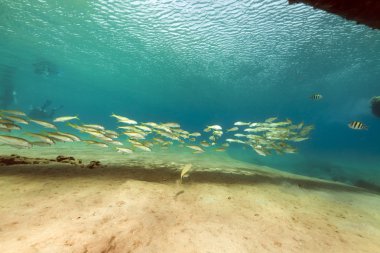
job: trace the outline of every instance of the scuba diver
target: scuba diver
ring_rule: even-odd
[[[16,97],[16,93],[14,85],[12,81],[13,73],[13,68],[6,66],[6,68],[4,69],[2,77],[0,83],[0,108],[5,109],[9,108],[12,104],[16,104],[17,102]]]
[[[34,72],[36,74],[41,76],[45,78],[47,78],[51,76],[59,75],[60,73],[59,69],[58,69],[57,65],[50,61],[46,60],[42,60],[33,64]]]
[[[50,100],[46,100],[44,104],[42,106],[38,107],[34,107],[33,105],[28,115],[30,118],[39,119],[43,120],[52,119],[57,111],[63,108],[63,106],[61,106],[57,108],[53,108],[49,110],[48,111],[48,107],[51,105],[51,101]]]

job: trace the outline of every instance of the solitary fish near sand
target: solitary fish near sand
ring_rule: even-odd
[[[192,164],[187,164],[183,166],[181,171],[180,182],[182,183],[183,178],[188,176],[188,174],[192,167]]]

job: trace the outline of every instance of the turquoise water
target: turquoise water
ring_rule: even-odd
[[[380,94],[380,32],[302,4],[288,5],[286,0],[246,1],[51,1],[4,0],[0,4],[0,73],[7,73],[1,84],[5,89],[5,81],[12,82],[16,94],[9,108],[27,111],[33,106],[41,106],[47,99],[52,101],[51,107],[63,106],[58,115],[79,115],[84,122],[97,123],[113,128],[116,122],[108,116],[113,112],[141,121],[179,122],[185,130],[199,131],[209,124],[219,124],[228,129],[236,121],[262,121],[272,116],[316,125],[310,139],[296,144],[298,154],[263,156],[235,144],[226,152],[234,158],[307,175],[348,182],[363,178],[374,183],[380,183],[380,120],[370,113],[369,99]],[[370,127],[368,131],[354,131],[346,125],[353,120],[361,121]],[[325,98],[314,102],[309,96],[318,92]],[[39,63],[43,71],[35,70]]]

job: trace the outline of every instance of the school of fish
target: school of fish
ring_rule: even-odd
[[[296,153],[297,149],[289,143],[294,142],[300,142],[309,139],[310,132],[314,129],[314,125],[293,124],[291,120],[280,121],[275,117],[269,118],[262,122],[235,122],[232,127],[225,130],[219,125],[207,125],[202,132],[190,132],[181,128],[180,124],[173,122],[160,123],[152,122],[141,122],[116,114],[111,115],[118,123],[116,131],[108,129],[101,125],[81,123],[78,116],[65,116],[59,117],[50,122],[29,118],[24,112],[12,110],[0,110],[0,144],[20,148],[31,148],[35,146],[51,146],[58,142],[80,142],[103,148],[111,148],[122,154],[130,154],[137,151],[151,152],[153,148],[168,149],[172,144],[191,150],[195,155],[208,151],[224,152],[231,145],[242,145],[251,149],[261,156],[265,156],[275,153],[281,154]],[[37,132],[23,131],[22,125],[29,125],[29,123],[42,130]],[[60,124],[78,132],[77,134],[60,131]]]

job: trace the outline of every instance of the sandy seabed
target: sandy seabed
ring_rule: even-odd
[[[210,159],[186,160],[184,156],[176,156],[176,162],[168,162],[173,153],[149,159],[137,156],[112,164],[117,158],[110,156],[101,162],[108,166],[90,169],[68,164],[48,164],[0,166],[0,252],[100,252],[190,252],[199,253],[240,252],[380,252],[380,196],[355,187],[293,175],[266,168],[247,168],[242,164],[227,164],[225,160],[217,157],[216,168],[209,165]],[[180,176],[179,165],[191,162],[194,167],[182,184],[178,180]],[[92,155],[88,152],[82,157],[86,163]],[[46,153],[47,158],[53,155]]]

